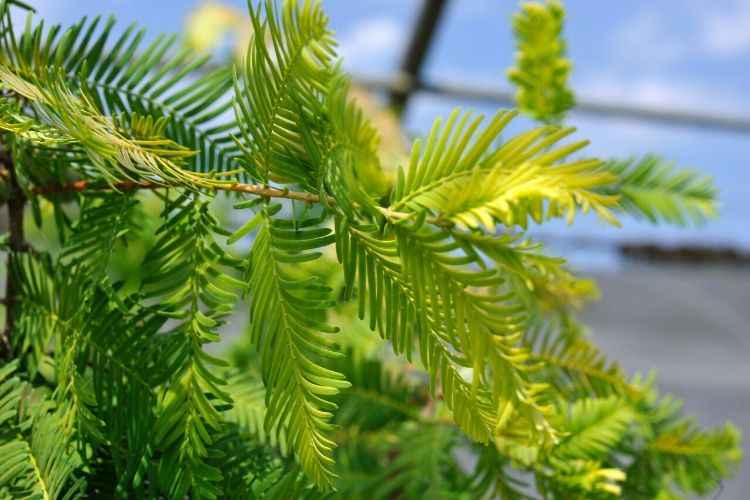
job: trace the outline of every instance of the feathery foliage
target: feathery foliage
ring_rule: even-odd
[[[518,135],[496,148],[491,148],[515,112],[499,112],[484,130],[478,130],[482,117],[472,119],[469,113],[460,118],[460,111],[456,109],[442,128],[438,119],[429,136],[423,153],[421,141],[415,142],[408,171],[401,175],[394,191],[392,209],[416,211],[421,208],[439,212],[439,218],[455,223],[459,228],[476,228],[482,225],[491,232],[497,222],[510,226],[518,225],[525,228],[529,217],[538,223],[550,218],[564,216],[571,223],[577,210],[587,211],[593,209],[607,221],[617,223],[609,210],[616,202],[616,197],[598,194],[595,189],[611,184],[616,178],[601,169],[602,163],[596,159],[559,163],[566,158],[586,146],[587,141],[579,141],[552,149],[564,138],[573,133],[575,129],[546,126]]]
[[[271,218],[282,208],[279,204],[261,209],[255,217],[260,227],[251,252],[249,284],[253,294],[251,313],[251,338],[258,348],[263,370],[263,379],[268,391],[268,405],[265,425],[269,428],[283,429],[303,468],[319,484],[326,485],[331,479],[331,451],[335,444],[327,434],[334,429],[329,421],[336,406],[329,398],[350,385],[341,374],[327,368],[317,361],[340,355],[332,348],[330,334],[336,333],[337,329],[325,323],[325,308],[332,305],[328,297],[329,289],[313,277],[300,280],[291,275],[287,267],[318,258],[320,254],[313,251],[334,242],[330,229],[316,227],[318,221],[310,219],[300,221]]]
[[[207,71],[208,58],[176,47],[176,37],[159,36],[145,45],[143,32],[131,26],[116,36],[114,20],[83,20],[66,30],[30,19],[22,29],[12,25],[11,9],[29,10],[21,1],[0,0],[0,196],[9,209],[9,228],[0,245],[8,257],[0,389],[0,498],[250,498],[254,499],[371,498],[637,498],[710,493],[740,460],[740,434],[733,426],[703,431],[647,381],[629,377],[593,344],[576,320],[576,313],[598,290],[527,236],[527,226],[591,211],[612,225],[621,213],[677,224],[713,216],[715,192],[710,181],[648,157],[641,162],[607,162],[580,156],[588,142],[571,137],[576,129],[546,122],[513,136],[504,131],[517,112],[501,110],[483,126],[483,117],[457,110],[415,143],[403,166],[380,154],[381,132],[352,98],[321,3],[311,0],[249,2],[251,37],[242,63]],[[572,102],[561,34],[562,6],[526,4],[514,24],[521,48],[516,72],[520,108],[544,122],[559,121]],[[29,204],[41,239],[33,246],[24,239],[24,207]],[[232,349],[222,352],[224,334],[241,335]],[[126,247],[131,265],[115,262]]]
[[[327,25],[327,19],[318,2],[306,2],[300,6],[292,2],[285,2],[279,11],[272,0],[267,0],[257,9],[250,7],[253,32],[242,73],[235,77],[235,108],[245,141],[242,147],[244,155],[242,164],[254,178],[263,181],[294,182],[310,187],[318,186],[321,165],[310,158],[309,148],[318,148],[326,140],[319,132],[325,104],[323,98],[333,73],[332,62],[335,55],[332,34]]]
[[[716,200],[716,190],[710,178],[692,170],[676,170],[673,165],[654,155],[648,155],[638,161],[633,159],[621,161],[610,161],[604,167],[617,176],[618,182],[613,192],[620,193],[620,205],[626,212],[654,223],[662,221],[677,225],[698,224],[717,215]]]
[[[558,0],[545,0],[544,2],[526,1],[522,3],[520,12],[514,15],[513,27],[517,42],[516,66],[507,73],[511,82],[518,86],[517,97],[519,108],[537,120],[548,121],[557,121],[562,119],[567,111],[574,105],[574,96],[567,83],[571,70],[571,62],[565,58],[566,44],[562,36],[563,25],[565,14],[564,8]]]
[[[208,209],[208,202],[189,192],[167,202],[163,216],[167,221],[159,230],[160,237],[144,261],[145,271],[142,293],[145,300],[158,299],[161,313],[175,321],[174,326],[166,333],[175,340],[165,361],[171,365],[169,387],[161,399],[162,410],[155,427],[155,441],[168,452],[160,465],[163,469],[162,478],[168,480],[169,496],[182,497],[189,491],[198,492],[199,496],[216,497],[220,492],[214,483],[222,478],[221,469],[206,463],[216,439],[212,434],[221,432],[225,424],[222,412],[228,408],[232,398],[221,388],[227,383],[213,372],[215,368],[225,366],[226,362],[206,352],[203,345],[220,340],[217,331],[233,308],[237,290],[245,288],[243,283],[225,272],[222,268],[238,265],[213,239],[214,234],[226,235]]]
[[[123,115],[127,124],[132,114],[164,120],[164,136],[196,154],[186,160],[189,170],[204,172],[211,170],[224,171],[232,170],[232,161],[238,150],[231,137],[238,132],[238,123],[225,119],[232,106],[232,75],[229,67],[201,73],[210,59],[185,48],[177,49],[178,36],[159,35],[148,45],[144,44],[145,31],[134,25],[129,26],[115,37],[115,20],[96,17],[90,20],[85,18],[64,31],[58,24],[45,28],[43,21],[29,23],[21,32],[4,28],[1,41],[3,64],[11,68],[19,77],[30,79],[55,69],[50,76],[64,78],[64,85],[73,91],[84,90],[96,108],[113,117]],[[6,28],[11,20],[7,12],[5,23]]]
[[[140,120],[136,114],[131,117],[130,129],[134,132],[141,132],[133,137],[122,131],[117,120],[102,115],[92,100],[87,95],[77,96],[66,86],[62,78],[51,73],[39,75],[32,80],[23,79],[6,67],[0,66],[0,78],[6,88],[23,98],[30,104],[41,122],[50,126],[55,133],[47,137],[37,132],[26,138],[32,138],[41,145],[59,145],[61,135],[64,142],[73,141],[83,150],[93,166],[110,183],[120,180],[132,180],[136,178],[156,179],[160,181],[182,182],[188,185],[200,185],[205,182],[202,177],[181,168],[185,158],[194,154],[171,140],[160,138],[166,121]],[[21,122],[8,127],[10,131],[21,132],[22,136],[29,127],[33,130],[43,126]]]

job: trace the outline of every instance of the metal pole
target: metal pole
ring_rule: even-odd
[[[448,3],[448,0],[424,0],[422,9],[412,32],[412,36],[399,69],[404,77],[415,83],[419,81],[423,64],[433,39],[437,26]],[[414,86],[413,84],[400,88],[392,88],[390,94],[390,103],[397,112],[401,113],[405,108]]]

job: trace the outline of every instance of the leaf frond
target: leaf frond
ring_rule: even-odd
[[[612,396],[607,398],[589,398],[577,400],[569,406],[567,418],[559,427],[566,434],[552,452],[555,457],[561,460],[572,460],[584,458],[595,460],[606,458],[617,446],[625,435],[630,425],[634,422],[636,415],[630,408],[626,400]]]
[[[620,194],[620,205],[623,211],[638,218],[643,218],[652,223],[664,222],[681,226],[702,223],[718,214],[716,203],[717,191],[712,179],[691,170],[677,170],[674,165],[654,155],[647,155],[641,159],[615,160],[605,163],[605,169],[617,176],[618,180],[614,185],[612,190]]]
[[[535,327],[528,332],[525,339],[533,353],[532,357],[541,363],[542,378],[553,381],[552,386],[563,398],[582,396],[596,397],[623,396],[636,400],[643,395],[643,391],[636,384],[629,382],[625,374],[618,363],[609,361],[599,349],[579,331],[579,327],[572,318],[563,317],[559,321],[553,322],[546,328]],[[559,330],[554,328],[556,322]]]
[[[136,219],[140,205],[135,196],[131,194],[122,194],[116,193],[111,195],[106,194],[100,197],[85,197],[81,205],[81,213],[79,218],[71,229],[71,235],[66,242],[61,257],[72,265],[89,267],[94,278],[104,278],[117,245],[125,243],[138,228]]]
[[[213,435],[222,431],[225,425],[223,414],[232,400],[224,388],[227,382],[213,373],[213,369],[226,366],[225,362],[206,352],[204,345],[220,339],[217,329],[225,323],[240,290],[244,290],[244,283],[231,276],[229,269],[238,265],[215,241],[215,235],[227,236],[209,210],[209,203],[195,194],[187,193],[166,203],[164,215],[168,219],[158,232],[159,238],[145,260],[145,277],[141,293],[145,300],[158,300],[158,309],[163,316],[174,320],[166,334],[174,339],[166,358],[170,374],[170,386],[163,396],[161,414],[155,428],[156,442],[168,452],[160,464],[167,472],[161,475],[168,482],[165,486],[170,495],[181,496],[192,490],[208,497],[219,496],[218,484],[221,480],[221,471],[207,463],[215,439]]]
[[[253,178],[266,182],[270,181],[301,184],[313,188],[319,186],[320,164],[312,161],[308,150],[325,141],[325,128],[319,121],[324,114],[324,97],[333,73],[334,41],[325,15],[318,1],[285,1],[278,10],[273,1],[267,0],[257,8],[250,7],[253,32],[241,73],[235,76],[235,111],[242,130],[243,164]]]
[[[616,180],[615,176],[603,169],[599,160],[581,160],[561,162],[587,144],[585,140],[559,146],[561,140],[572,133],[574,129],[548,125],[521,134],[492,149],[493,144],[516,113],[499,112],[484,129],[480,129],[481,117],[473,119],[470,113],[462,114],[456,109],[443,126],[441,119],[436,121],[423,150],[420,142],[415,143],[410,164],[405,174],[401,173],[391,203],[390,210],[417,212],[427,210],[437,215],[439,221],[449,222],[464,228],[483,228],[493,231],[497,223],[525,228],[530,218],[538,223],[550,218],[565,216],[571,223],[577,211],[594,211],[606,221],[618,224],[611,212],[618,198],[598,191]]]
[[[330,421],[336,406],[330,399],[349,385],[343,375],[326,367],[329,359],[340,355],[334,347],[332,335],[338,330],[325,322],[325,310],[333,304],[328,297],[330,290],[313,277],[299,281],[290,271],[290,266],[316,259],[320,256],[319,249],[334,242],[330,229],[317,228],[315,220],[300,221],[271,218],[283,207],[276,205],[260,210],[256,216],[258,230],[251,254],[249,283],[252,291],[251,320],[251,338],[260,355],[263,379],[267,392],[266,429],[284,430],[287,440],[303,469],[321,488],[329,488],[333,485],[332,454],[335,444],[330,435],[334,428]]]
[[[76,95],[66,85],[61,77],[52,72],[42,73],[31,79],[26,79],[13,72],[9,67],[0,65],[0,80],[6,87],[29,101],[42,122],[48,124],[80,145],[99,174],[111,184],[121,180],[137,180],[141,179],[182,184],[188,186],[204,186],[212,184],[209,177],[183,169],[184,160],[193,156],[193,152],[171,140],[160,138],[137,139],[119,127],[116,120],[101,114],[96,105],[86,94]]]
[[[410,361],[417,347],[423,365],[430,375],[430,389],[434,393],[440,380],[443,397],[447,405],[453,412],[453,417],[458,426],[474,440],[484,443],[490,442],[495,431],[497,403],[492,392],[477,384],[473,385],[465,379],[462,373],[470,364],[452,348],[445,332],[445,324],[437,317],[433,317],[419,305],[417,294],[403,269],[396,240],[382,238],[374,226],[355,226],[343,218],[337,218],[337,253],[344,266],[348,293],[352,293],[356,286],[358,293],[360,319],[368,315],[371,329],[378,331],[382,337],[390,341],[395,352],[406,356]]]

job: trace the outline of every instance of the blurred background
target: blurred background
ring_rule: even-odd
[[[569,260],[575,269],[599,280],[603,298],[583,314],[595,340],[630,372],[657,368],[661,388],[685,400],[687,410],[708,426],[731,420],[745,431],[746,457],[750,414],[750,147],[750,0],[631,0],[627,2],[568,0],[565,38],[574,67],[572,85],[579,103],[566,120],[592,143],[587,153],[604,158],[638,156],[654,152],[684,168],[693,168],[713,176],[720,193],[720,217],[699,227],[677,229],[626,219],[621,229],[606,227],[591,217],[578,219],[574,225],[549,224],[532,235]],[[346,69],[373,94],[375,102],[402,106],[401,126],[406,138],[426,132],[436,117],[447,115],[455,105],[486,113],[511,105],[512,91],[504,73],[513,64],[514,44],[510,20],[518,5],[516,1],[480,0],[324,0]],[[133,21],[148,29],[148,39],[161,32],[183,33],[187,43],[225,59],[233,58],[248,36],[245,0],[210,2],[178,0],[36,0],[31,2],[47,22],[68,25],[85,15],[115,14],[120,31]],[[743,470],[719,492],[722,499],[747,499],[750,488],[750,460],[746,460]],[[509,133],[532,126],[529,120],[517,119]],[[383,115],[384,121],[398,131],[396,115]]]

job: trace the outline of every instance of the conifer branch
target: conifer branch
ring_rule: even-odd
[[[242,64],[199,75],[208,58],[180,46],[178,35],[147,37],[135,27],[117,30],[113,19],[84,19],[65,31],[32,19],[16,29],[9,8],[30,10],[23,0],[0,0],[0,203],[7,205],[9,225],[0,244],[7,257],[6,323],[0,327],[0,392],[0,497],[215,498],[429,498],[526,498],[533,492],[544,498],[658,497],[709,493],[741,459],[741,432],[732,426],[706,431],[682,415],[679,401],[658,395],[651,379],[629,378],[586,339],[572,312],[596,288],[528,239],[527,226],[592,210],[611,223],[621,212],[676,225],[713,216],[716,191],[710,180],[650,157],[638,162],[611,162],[575,157],[589,142],[566,140],[575,130],[559,123],[572,102],[562,29],[564,10],[560,1],[525,2],[514,24],[520,53],[511,78],[519,87],[519,107],[546,124],[520,133],[504,132],[516,113],[502,110],[489,120],[457,109],[414,146],[408,160],[382,142],[377,120],[369,120],[350,92],[320,0],[260,0],[249,5],[249,37]],[[246,320],[235,310],[241,296],[250,308],[245,338],[225,356],[212,349],[229,323]],[[222,190],[248,200],[233,207],[253,212],[232,234],[236,217],[217,217],[210,198]],[[59,244],[30,247],[24,237],[24,210],[30,204],[42,235],[55,228]],[[466,452],[479,458],[473,472],[455,459]],[[295,210],[271,198],[304,202],[306,210]],[[139,190],[154,191],[163,204],[141,199]],[[420,367],[417,377],[408,366],[398,356]],[[337,263],[328,250],[335,242]]]

